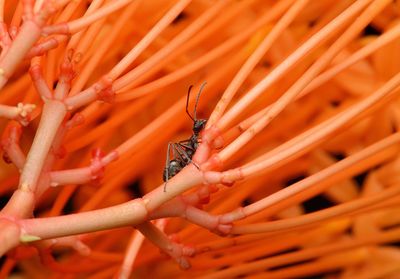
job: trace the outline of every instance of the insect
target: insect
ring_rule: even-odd
[[[175,143],[170,142],[168,143],[166,159],[166,165],[163,172],[163,180],[165,183],[164,188],[164,192],[166,192],[166,185],[169,179],[170,179],[182,170],[188,164],[192,163],[198,168],[200,167],[191,160],[199,144],[199,134],[204,128],[207,121],[206,119],[197,119],[197,107],[201,93],[207,83],[205,81],[201,86],[198,93],[195,104],[194,108],[193,117],[189,112],[188,108],[191,90],[193,86],[191,85],[188,90],[186,104],[186,112],[190,118],[193,122],[192,135],[189,139],[180,141]],[[171,157],[171,152],[172,154],[172,160]]]

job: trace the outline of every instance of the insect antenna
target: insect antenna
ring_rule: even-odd
[[[207,83],[208,82],[203,82],[199,90],[199,92],[197,96],[195,105],[194,110],[194,121],[198,120],[197,119],[197,108],[200,96],[204,88]]]
[[[190,97],[191,90],[193,86],[194,85],[190,85],[188,90],[186,104],[186,112],[190,118],[194,121],[195,121],[195,120],[191,115],[188,110],[189,101]]]

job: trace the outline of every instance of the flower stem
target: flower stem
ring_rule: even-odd
[[[49,152],[51,146],[59,128],[67,112],[65,105],[61,102],[57,101],[47,101],[43,108],[43,112],[39,126],[30,151],[27,156],[26,162],[21,175],[19,189],[28,189],[33,192],[35,192],[37,182],[45,160]]]

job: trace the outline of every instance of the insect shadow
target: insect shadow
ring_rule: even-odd
[[[186,166],[191,163],[192,163],[199,169],[198,165],[192,161],[192,157],[196,151],[199,144],[199,134],[204,128],[207,121],[206,119],[197,119],[197,108],[200,96],[207,82],[204,82],[201,86],[197,95],[193,113],[193,117],[189,112],[188,108],[191,90],[193,86],[191,85],[188,90],[186,104],[186,112],[193,122],[192,135],[189,139],[183,140],[175,143],[171,142],[168,143],[166,158],[166,164],[163,173],[164,188],[164,192],[166,192],[166,186],[169,180],[178,173]]]

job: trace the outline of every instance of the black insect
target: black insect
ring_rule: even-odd
[[[199,167],[193,161],[192,163],[192,158],[199,144],[199,136],[200,132],[204,129],[207,120],[203,119],[197,119],[197,107],[201,93],[207,82],[204,82],[201,86],[198,93],[195,104],[193,118],[188,109],[189,102],[191,90],[193,86],[191,85],[188,90],[186,105],[186,112],[193,121],[192,135],[189,139],[173,143],[172,142],[168,143],[167,153],[166,160],[166,165],[163,172],[163,179],[165,183],[164,192],[166,191],[166,185],[169,179],[171,178],[181,171],[187,164],[193,163],[198,169]],[[171,152],[172,154],[172,160],[171,157]]]

